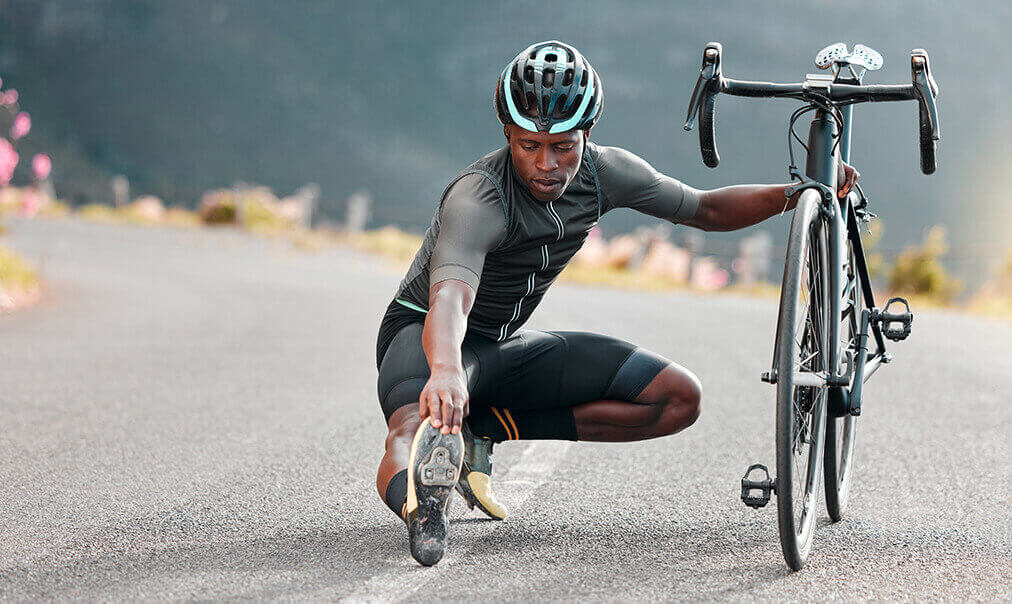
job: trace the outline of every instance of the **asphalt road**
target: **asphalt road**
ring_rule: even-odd
[[[592,330],[615,335],[657,351],[695,371],[703,385],[703,415],[684,434],[637,444],[506,443],[496,448],[495,481],[513,511],[505,522],[493,523],[455,503],[448,556],[433,569],[419,568],[407,554],[405,528],[380,503],[373,486],[385,428],[376,400],[374,351],[377,323],[401,276],[398,266],[350,251],[296,252],[289,245],[225,231],[194,231],[37,220],[12,224],[11,244],[42,266],[48,289],[40,307],[0,318],[0,593],[3,599],[188,599],[518,600],[964,599],[1009,600],[1012,581],[1012,496],[1009,447],[1012,391],[1012,328],[1008,323],[944,312],[919,312],[909,341],[892,346],[896,358],[868,383],[860,426],[852,500],[845,521],[831,525],[823,512],[808,567],[789,573],[780,555],[774,504],[755,512],[738,501],[738,479],[752,461],[773,465],[773,388],[758,381],[770,360],[776,301],[682,293],[644,294],[560,285],[553,288],[527,327]]]

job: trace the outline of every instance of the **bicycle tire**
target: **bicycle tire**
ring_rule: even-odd
[[[834,523],[842,519],[849,499],[850,485],[853,472],[853,457],[857,417],[848,414],[841,417],[827,417],[827,426],[825,438],[824,469],[826,504],[828,514]],[[848,306],[841,313],[841,332],[843,350],[852,350],[856,353],[856,343],[864,301],[852,241],[847,238],[848,262],[846,276],[850,293],[848,297]],[[853,375],[850,386],[845,392],[850,392],[857,377]]]
[[[813,542],[820,487],[823,481],[822,470],[826,416],[826,388],[795,385],[795,371],[820,372],[825,368],[826,314],[824,293],[828,289],[825,231],[818,213],[819,197],[806,191],[802,194],[793,216],[781,291],[780,310],[776,340],[777,364],[776,452],[777,470],[776,487],[780,541],[785,560],[791,569],[800,570],[806,562]],[[804,459],[804,472],[798,467],[795,458]]]

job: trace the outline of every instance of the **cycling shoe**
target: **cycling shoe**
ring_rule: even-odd
[[[502,520],[508,515],[508,509],[496,499],[491,486],[492,463],[491,458],[493,443],[491,439],[475,436],[471,431],[466,420],[463,424],[461,433],[464,443],[464,459],[460,477],[456,485],[456,489],[464,499],[470,509],[477,508],[491,518],[495,520]]]
[[[459,478],[464,452],[464,444],[461,434],[442,434],[438,428],[433,427],[427,417],[419,428],[412,442],[409,459],[407,502],[405,506],[405,520],[407,524],[411,554],[421,565],[428,566],[436,564],[443,557],[448,525],[446,515],[448,501]]]

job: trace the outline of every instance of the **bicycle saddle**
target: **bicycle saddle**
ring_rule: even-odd
[[[845,43],[836,43],[822,49],[815,58],[815,65],[820,69],[826,69],[835,64],[842,64],[859,66],[869,71],[879,70],[883,64],[883,59],[880,53],[871,48],[861,44],[856,44],[853,51],[849,53]]]

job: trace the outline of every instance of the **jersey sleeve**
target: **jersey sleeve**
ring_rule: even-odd
[[[430,287],[446,279],[456,279],[466,283],[477,292],[486,253],[500,244],[506,230],[506,222],[503,202],[495,186],[485,177],[479,174],[469,174],[461,178],[449,188],[440,209],[440,228],[430,261]]]
[[[657,171],[647,162],[638,156],[622,148],[598,146],[597,170],[604,199],[603,211],[624,207],[632,208],[642,213],[667,220],[673,223],[680,223],[692,218],[698,210],[701,192]]]

